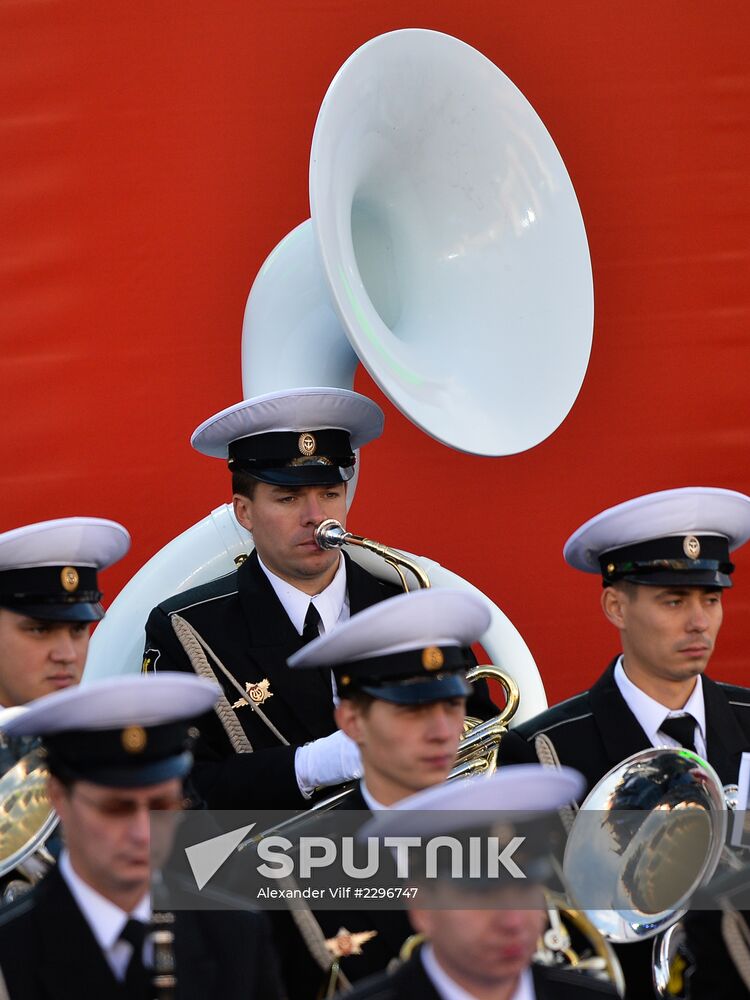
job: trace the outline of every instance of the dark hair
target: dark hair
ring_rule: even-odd
[[[345,694],[340,694],[341,699],[345,698],[349,701],[359,710],[364,714],[368,712],[373,703],[375,702],[376,698],[368,693],[359,690],[355,690]]]
[[[235,468],[232,472],[232,492],[246,497],[253,501],[258,482],[251,474],[244,470]]]

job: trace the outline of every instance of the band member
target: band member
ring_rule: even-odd
[[[530,849],[528,839],[523,846],[524,855],[513,854],[524,877],[516,879],[492,873],[468,880],[456,877],[451,865],[446,872],[439,868],[430,879],[418,874],[410,880],[417,885],[417,900],[407,902],[411,924],[424,938],[424,943],[401,967],[358,984],[348,996],[355,1000],[546,1000],[618,995],[612,985],[579,972],[531,963],[546,924],[547,913],[542,885],[549,872],[539,845]],[[554,772],[536,765],[501,770],[493,776],[444,785],[402,800],[388,815],[362,831],[364,835],[396,836],[415,833],[415,820],[422,838],[461,835],[463,823],[475,825],[480,814],[484,812],[488,828],[497,820],[507,836],[514,811],[545,813],[572,800],[583,787],[582,777],[568,768]]]
[[[202,737],[196,749],[195,784],[210,807],[303,808],[315,789],[359,777],[361,765],[356,745],[335,727],[330,669],[293,674],[285,665],[288,657],[305,643],[358,612],[399,592],[366,572],[337,550],[321,550],[313,539],[314,528],[327,517],[345,523],[347,486],[355,473],[355,451],[382,433],[383,415],[379,407],[362,395],[341,389],[309,388],[272,393],[237,404],[204,422],[192,436],[193,446],[202,453],[226,460],[232,473],[233,503],[237,522],[252,532],[255,549],[236,572],[172,598],[153,610],[147,622],[144,670],[191,669],[217,678],[225,692],[214,716],[199,721]],[[489,698],[476,714],[492,714]]]
[[[41,696],[79,683],[85,664],[91,624],[104,616],[96,573],[123,558],[130,546],[130,536],[121,524],[99,518],[71,517],[27,525],[0,534],[0,706],[11,707],[22,705]]]
[[[363,777],[358,786],[339,805],[345,810],[379,811],[388,808],[415,792],[445,781],[453,765],[464,724],[467,697],[471,691],[465,671],[475,663],[469,647],[489,628],[490,616],[485,603],[473,594],[445,589],[432,589],[401,595],[357,614],[303,648],[289,660],[295,675],[329,665],[333,670],[340,701],[335,711],[337,723],[361,750]],[[290,1000],[302,1000],[316,996],[317,986],[339,973],[344,983],[386,968],[412,932],[402,910],[320,911],[314,914],[320,930],[312,940],[307,920],[304,939],[290,914],[275,914],[276,939]]]
[[[705,674],[722,624],[724,590],[732,586],[730,554],[750,538],[750,498],[734,491],[712,488],[683,488],[643,496],[604,511],[580,527],[565,544],[564,557],[572,567],[603,576],[601,603],[606,618],[619,632],[621,650],[592,687],[520,725],[501,743],[500,758],[505,763],[528,761],[552,752],[561,762],[582,771],[590,787],[624,758],[650,746],[684,746],[707,758],[724,784],[737,782],[741,754],[750,748],[750,690],[710,680]],[[630,945],[617,950],[628,977],[628,996],[651,996],[651,983],[635,982],[632,963],[640,963]]]
[[[49,798],[60,819],[66,846],[58,865],[32,890],[0,913],[0,996],[4,985],[10,1000],[70,1000],[83,996],[144,998],[155,995],[148,969],[155,944],[147,937],[152,916],[149,895],[151,865],[149,810],[179,810],[183,802],[183,782],[192,764],[188,734],[189,720],[214,704],[219,690],[201,678],[166,673],[159,678],[116,678],[48,695],[11,715],[4,727],[9,736],[41,736],[47,752]],[[276,997],[275,964],[264,917],[251,913],[177,912],[172,925],[177,1000],[215,996],[264,1000]]]

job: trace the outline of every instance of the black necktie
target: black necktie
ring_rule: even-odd
[[[319,624],[321,620],[320,614],[314,604],[310,601],[304,623],[302,638],[303,644],[306,644],[319,636]],[[332,685],[330,668],[326,667],[324,668],[319,668],[319,674],[327,689],[332,695]]]
[[[318,637],[319,633],[319,625],[321,618],[317,609],[311,601],[305,617],[302,636],[303,645]]]
[[[693,716],[689,714],[679,716],[669,717],[664,720],[660,727],[660,731],[674,739],[684,748],[695,752],[696,749],[694,741],[696,722]]]
[[[149,993],[150,978],[143,963],[143,948],[148,929],[147,925],[137,919],[129,918],[120,934],[120,939],[126,941],[131,944],[133,951],[127,967],[124,983],[129,997],[147,997]]]

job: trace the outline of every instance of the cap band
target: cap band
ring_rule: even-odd
[[[728,585],[721,582],[721,577],[728,577],[734,570],[734,565],[729,558],[728,539],[723,536],[699,536],[689,534],[659,538],[604,552],[598,557],[605,585],[618,580],[644,576],[658,583],[661,575],[682,578],[687,586],[694,576],[697,585],[710,578],[705,574],[714,574],[717,586]]]
[[[11,569],[0,571],[0,604],[27,605],[69,605],[79,603],[97,604],[103,595],[98,587],[97,570],[89,566],[65,566],[59,565]]]
[[[315,431],[302,431],[267,432],[234,440],[228,446],[228,463],[231,468],[244,468],[252,472],[254,467],[269,468],[320,466],[334,466],[347,467],[354,464],[354,455],[351,446],[349,432],[337,429],[324,429]]]
[[[186,774],[193,761],[188,749],[191,742],[188,733],[189,721],[183,720],[147,727],[135,725],[103,730],[70,730],[47,735],[43,739],[51,772],[67,780],[80,779],[111,786],[134,787],[156,783]]]
[[[443,647],[429,646],[424,648],[364,659],[348,664],[339,664],[334,667],[338,689],[343,697],[348,691],[360,689],[374,689],[389,686],[398,681],[406,682],[432,679],[466,670],[475,664],[469,648],[450,646]]]

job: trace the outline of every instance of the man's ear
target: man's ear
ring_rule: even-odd
[[[413,928],[417,933],[422,934],[429,939],[432,928],[432,923],[430,919],[431,911],[419,909],[411,909],[407,910],[408,916]]]
[[[47,796],[51,805],[64,824],[65,820],[65,815],[68,798],[68,790],[55,776],[49,775],[47,785]]]
[[[361,729],[360,725],[361,713],[351,700],[343,697],[335,708],[334,715],[336,723],[339,729],[352,739],[355,743],[359,743],[361,739]]]
[[[623,610],[623,605],[628,601],[628,597],[624,590],[610,586],[605,588],[602,592],[601,597],[601,605],[605,616],[609,622],[619,629],[623,628],[625,624]]]
[[[252,523],[253,519],[252,515],[253,503],[251,499],[243,494],[235,493],[232,498],[234,512],[236,519],[241,526],[252,532]]]

